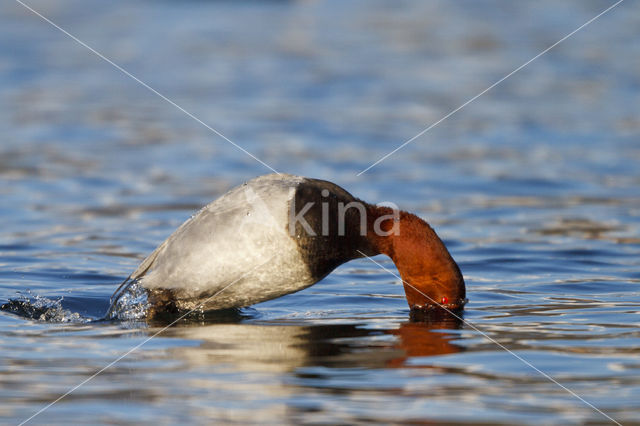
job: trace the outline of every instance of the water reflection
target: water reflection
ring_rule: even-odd
[[[403,350],[404,356],[391,360],[388,366],[393,367],[400,367],[405,365],[407,359],[414,357],[420,357],[438,355],[443,355],[461,352],[463,347],[451,342],[457,337],[455,334],[446,332],[446,330],[455,330],[461,328],[462,322],[458,317],[449,317],[438,321],[422,322],[414,321],[401,324],[399,328],[395,330],[390,330],[387,332],[399,338],[395,346]]]
[[[183,339],[196,340],[200,342],[197,346],[183,346],[171,350],[175,356],[193,366],[224,364],[237,371],[290,372],[305,366],[318,366],[336,368],[393,368],[404,367],[408,358],[457,353],[464,348],[452,342],[458,336],[446,330],[456,330],[462,325],[459,319],[450,316],[428,321],[409,321],[398,324],[395,328],[371,328],[371,324],[333,324],[325,325],[273,324],[216,324],[173,327],[162,335]]]

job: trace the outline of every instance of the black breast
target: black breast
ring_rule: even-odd
[[[366,218],[367,204],[355,198],[342,188],[328,181],[312,179],[307,179],[297,187],[294,199],[289,207],[289,232],[296,241],[302,256],[314,277],[318,280],[325,276],[342,263],[361,256],[357,250],[373,254],[370,246],[366,238]]]

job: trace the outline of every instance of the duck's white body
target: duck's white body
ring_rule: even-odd
[[[205,302],[204,309],[219,309],[249,305],[281,296],[304,288],[316,282],[305,262],[294,239],[289,233],[289,207],[298,186],[305,178],[289,175],[267,175],[252,180],[232,190],[206,206],[182,225],[149,256],[141,264],[130,278],[137,281],[149,291],[171,291],[171,297],[181,301],[180,308],[185,309]]]

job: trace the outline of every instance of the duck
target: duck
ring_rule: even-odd
[[[370,204],[355,197],[338,185],[329,181],[280,173],[256,177],[231,190],[205,206],[181,225],[145,259],[114,293],[110,310],[114,313],[123,295],[133,287],[144,293],[146,304],[144,316],[151,317],[164,313],[188,312],[197,309],[201,312],[245,307],[300,291],[320,281],[341,264],[354,259],[384,254],[392,259],[401,278],[409,307],[413,310],[430,308],[461,309],[466,302],[465,284],[461,271],[444,244],[430,225],[420,217],[386,204]]]

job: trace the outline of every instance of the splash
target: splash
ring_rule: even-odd
[[[55,323],[85,323],[95,321],[112,320],[135,321],[145,319],[149,305],[146,289],[134,281],[130,281],[118,292],[105,317],[88,317],[64,308],[63,303],[64,298],[52,299],[35,294],[30,291],[20,292],[17,298],[9,299],[7,303],[0,305],[0,310],[25,318],[39,321]]]
[[[11,299],[6,303],[0,306],[0,309],[20,316],[39,321],[63,323],[83,323],[92,321],[92,318],[84,317],[78,313],[63,308],[62,303],[63,297],[56,300],[51,299],[37,295],[31,295],[31,291],[27,291],[26,294],[21,294],[17,299]]]
[[[126,284],[121,291],[117,291],[114,295],[115,299],[110,307],[105,319],[130,320],[139,320],[145,318],[149,306],[147,290],[135,280]]]

